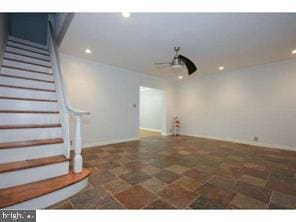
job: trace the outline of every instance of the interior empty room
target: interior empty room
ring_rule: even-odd
[[[0,209],[244,209],[296,209],[296,13],[0,13]]]

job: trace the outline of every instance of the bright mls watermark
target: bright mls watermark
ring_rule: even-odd
[[[0,222],[36,222],[36,211],[34,210],[0,210]]]

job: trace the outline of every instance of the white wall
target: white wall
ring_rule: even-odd
[[[83,118],[83,147],[99,144],[105,144],[115,142],[130,140],[138,138],[139,120],[139,89],[140,85],[165,90],[166,95],[167,127],[167,133],[171,127],[171,120],[174,114],[174,83],[169,81],[119,68],[102,64],[72,56],[62,54],[61,57],[67,90],[71,102],[74,106],[91,112],[90,116]],[[133,104],[136,104],[137,108],[133,108]]]
[[[163,110],[164,110],[163,103],[164,105],[163,91],[161,90],[150,88],[145,87],[141,87],[140,90],[140,128],[155,130],[160,131],[162,130],[162,126]]]
[[[199,77],[191,78],[178,83],[177,90],[176,108],[181,121],[181,133],[183,134],[207,137],[212,137],[249,142],[253,141],[254,136],[259,137],[259,143],[283,146],[283,148],[296,147],[296,60],[290,60],[277,63],[256,66],[251,68],[244,69],[231,72],[223,72],[216,74]]]

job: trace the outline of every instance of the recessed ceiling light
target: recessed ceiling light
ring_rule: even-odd
[[[221,66],[220,65],[219,70],[224,70],[224,68],[225,67]]]
[[[127,18],[130,17],[130,12],[126,12],[128,11],[124,12],[121,13],[123,17]]]
[[[89,49],[85,49],[85,53],[90,54],[91,54],[91,50]]]
[[[178,76],[178,79],[183,79],[183,76]]]
[[[296,54],[296,49],[294,49],[290,52],[293,54]]]

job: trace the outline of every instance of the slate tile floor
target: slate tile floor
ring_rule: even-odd
[[[130,142],[87,149],[83,150],[84,166],[91,169],[90,182],[88,187],[76,195],[49,208],[68,209],[72,208],[79,209],[85,208],[90,209],[172,209],[176,208],[181,209],[235,209],[240,208],[244,209],[285,208],[296,209],[296,186],[295,182],[296,164],[296,152],[265,148],[232,143],[184,136],[170,137],[153,136],[143,138],[139,141]]]

